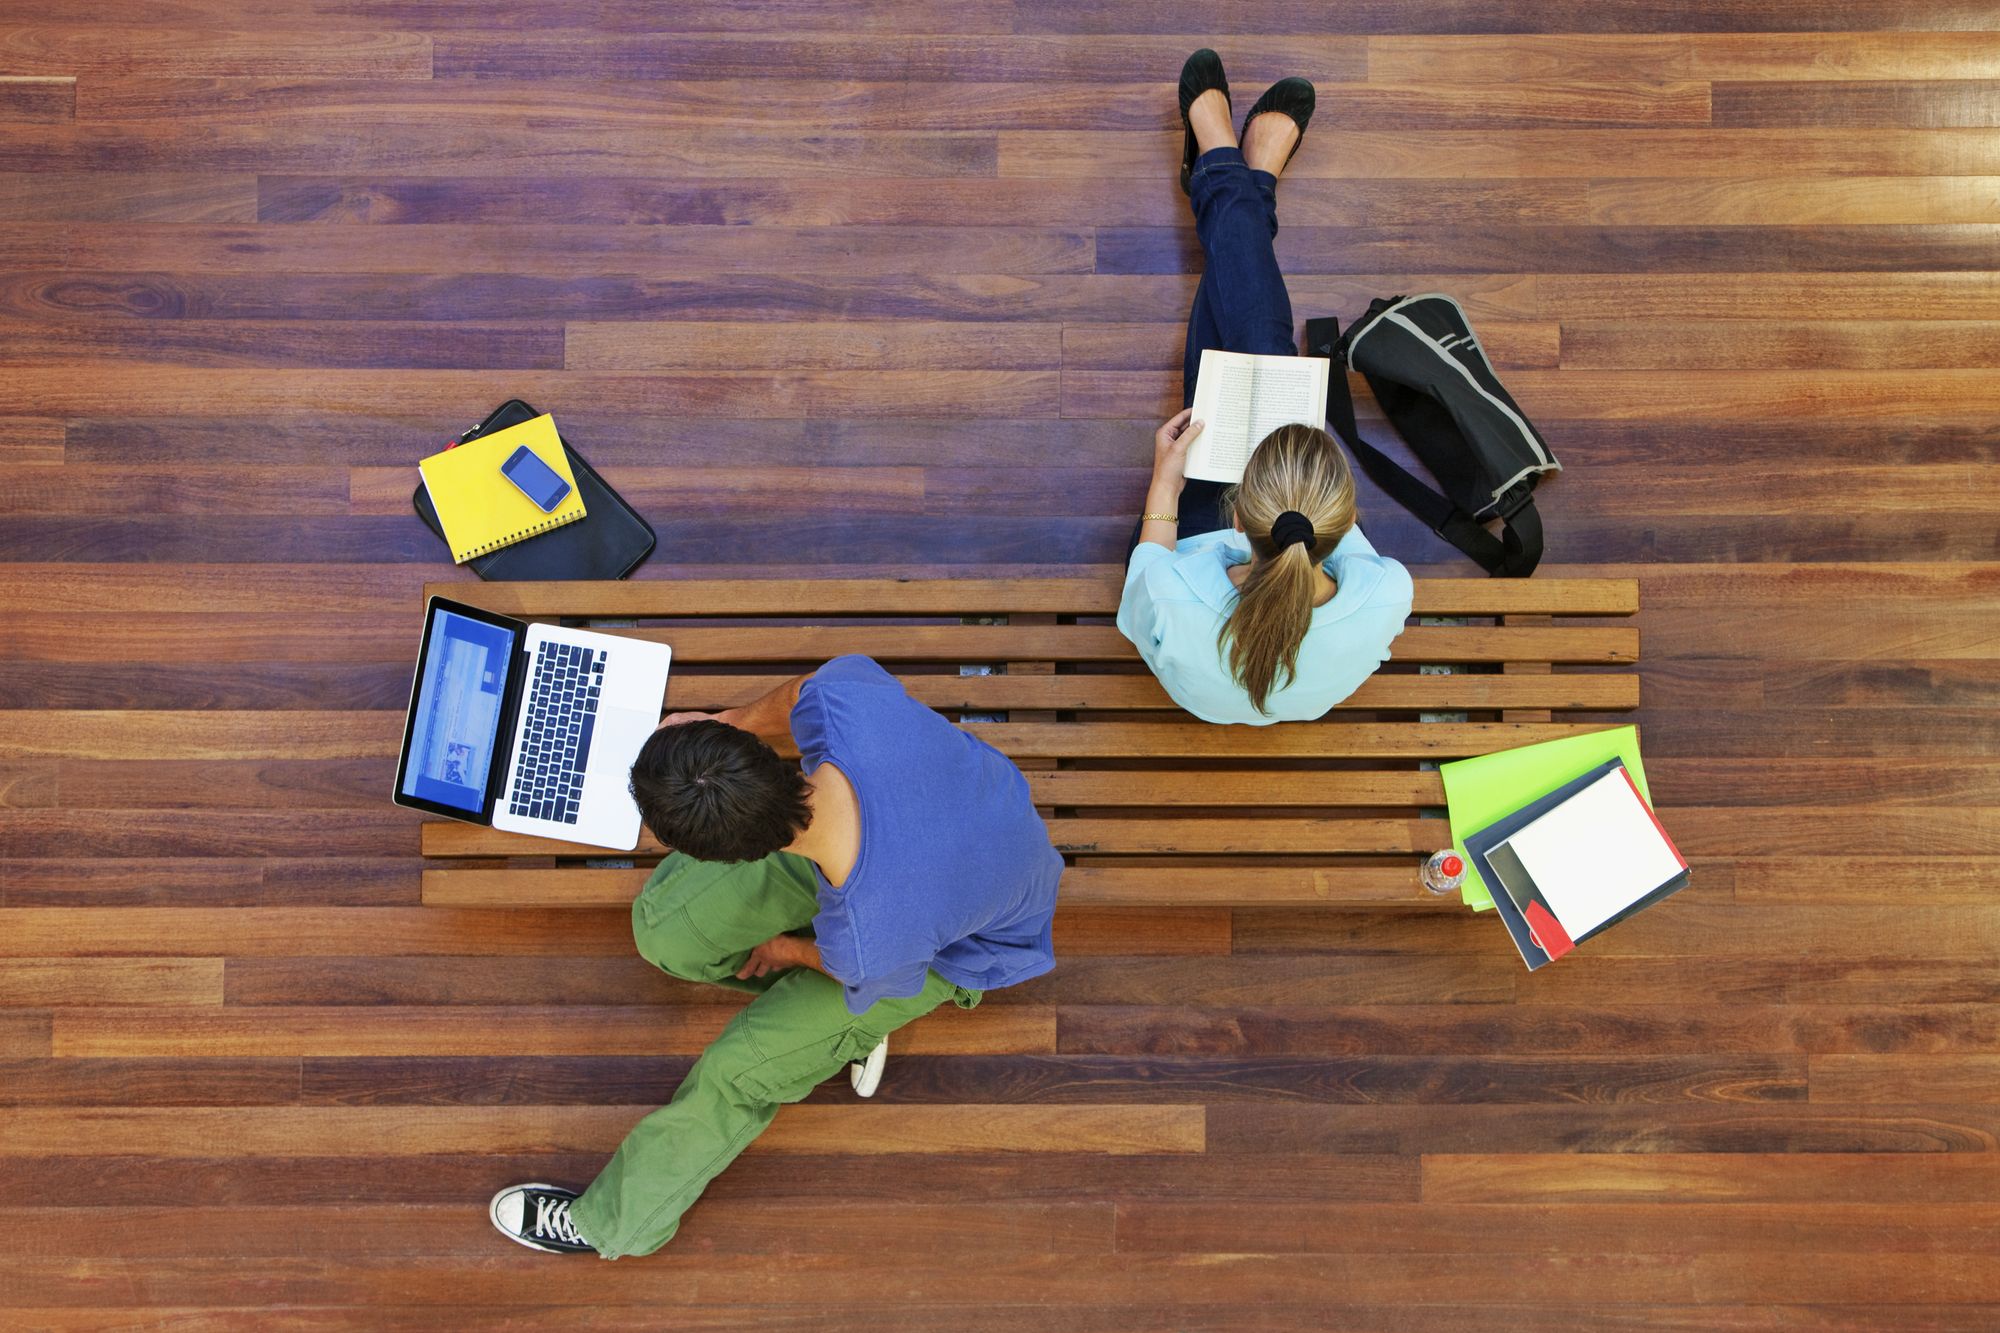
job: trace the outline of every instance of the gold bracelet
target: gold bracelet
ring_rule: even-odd
[[[1141,516],[1141,522],[1156,521],[1178,524],[1178,514],[1144,513]]]

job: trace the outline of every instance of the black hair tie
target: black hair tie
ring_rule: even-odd
[[[1299,511],[1287,510],[1280,514],[1271,526],[1271,539],[1280,555],[1293,544],[1304,543],[1309,549],[1316,543],[1317,534],[1311,521]]]

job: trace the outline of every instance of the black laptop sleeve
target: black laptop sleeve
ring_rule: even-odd
[[[607,484],[565,439],[563,445],[587,513],[583,519],[466,562],[481,579],[492,581],[623,579],[653,551],[657,540],[653,528]],[[459,438],[461,444],[541,415],[521,399],[510,400]],[[419,484],[412,497],[418,517],[442,540],[444,535],[425,487]]]

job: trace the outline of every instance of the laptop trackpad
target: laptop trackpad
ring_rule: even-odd
[[[601,773],[610,784],[623,791],[629,784],[629,770],[638,753],[657,726],[658,718],[637,710],[616,708],[601,710],[594,731],[592,761],[589,771],[593,776]]]

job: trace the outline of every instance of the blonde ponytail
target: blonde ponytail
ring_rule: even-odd
[[[1236,521],[1247,535],[1254,560],[1222,631],[1220,645],[1234,679],[1246,690],[1255,709],[1266,713],[1268,696],[1295,678],[1299,650],[1312,621],[1316,583],[1313,573],[1355,523],[1355,486],[1344,454],[1324,431],[1301,423],[1273,430],[1255,449],[1233,498]],[[1272,536],[1272,525],[1288,510],[1301,514],[1312,524],[1314,539],[1278,548]]]

